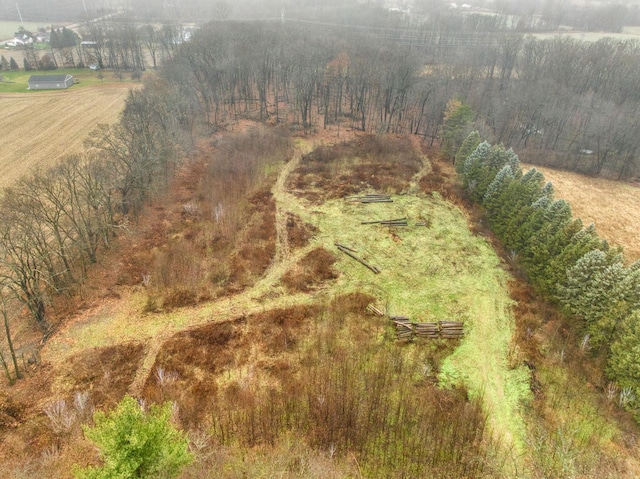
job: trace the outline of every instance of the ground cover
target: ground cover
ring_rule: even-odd
[[[251,217],[238,216],[240,228],[232,235],[243,261],[233,267],[250,262],[252,229],[257,225],[269,234],[259,241],[271,245],[258,255],[260,268],[230,289],[218,284],[220,295],[204,297],[186,307],[148,308],[149,289],[137,269],[128,281],[97,286],[107,297],[91,302],[54,335],[41,354],[49,379],[24,417],[30,417],[31,434],[40,436],[39,449],[57,447],[58,454],[39,470],[58,471],[53,477],[68,477],[68,464],[87,461],[77,452],[89,450],[76,431],[52,434],[40,413],[53,401],[89,390],[96,406],[112,406],[125,391],[150,401],[176,400],[178,419],[199,449],[198,460],[183,477],[202,477],[212,471],[229,478],[278,474],[284,477],[384,477],[391,469],[406,477],[477,477],[480,471],[485,477],[635,477],[632,457],[624,467],[626,432],[608,417],[616,412],[614,403],[599,402],[601,383],[588,384],[576,367],[587,354],[569,346],[576,338],[554,332],[560,320],[528,305],[532,300],[524,293],[508,289],[509,275],[480,226],[472,233],[467,212],[444,198],[453,198],[451,165],[429,162],[416,150],[409,156],[406,144],[389,147],[402,155],[386,157],[389,162],[403,161],[403,169],[381,168],[384,156],[375,159],[344,145],[322,154],[329,164],[317,165],[312,142],[299,140],[294,151],[256,169],[261,180],[245,188]],[[199,203],[198,183],[218,192],[213,204],[235,195],[229,184],[202,181],[208,152],[180,173],[174,204],[153,204],[154,221],[139,226],[157,238],[157,243],[145,243],[142,236],[131,235],[118,255],[107,260],[108,265],[128,260],[138,249],[165,256],[168,247],[193,253],[192,245],[211,253],[222,240],[202,222],[212,214]],[[398,342],[390,319],[366,313],[369,302],[391,315],[405,315],[418,322],[453,320],[465,323],[465,337],[459,341],[419,339],[411,343]],[[358,183],[357,194],[380,192],[390,194],[394,202],[366,204],[352,197],[351,177]],[[334,243],[349,245],[360,258],[380,269],[378,275],[339,251]],[[406,217],[407,227],[391,227],[361,222]],[[14,436],[4,451],[24,453]],[[226,144],[234,152],[247,140]],[[212,171],[216,179],[227,166],[221,164]],[[260,132],[249,138],[255,146],[263,138]],[[441,440],[431,443],[425,429]],[[386,143],[378,138],[371,142],[376,148]],[[242,154],[232,164],[246,165]],[[183,275],[174,267],[169,278]],[[354,431],[376,431],[370,436]]]

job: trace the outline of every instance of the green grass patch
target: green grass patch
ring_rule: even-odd
[[[614,422],[610,420],[612,410],[616,407],[617,395],[606,405],[588,385],[581,374],[572,373],[567,365],[560,361],[538,368],[538,376],[546,399],[527,415],[528,438],[529,448],[538,473],[545,477],[592,477],[608,460],[613,464],[620,448],[613,443],[623,435]]]
[[[374,295],[388,314],[405,315],[418,322],[453,320],[465,322],[466,336],[442,366],[440,380],[444,386],[465,386],[473,397],[482,397],[490,420],[490,426],[512,451],[514,459],[513,470],[519,470],[521,458],[525,453],[526,430],[521,409],[530,396],[527,371],[520,367],[512,367],[509,360],[512,342],[513,322],[510,312],[511,301],[505,284],[507,277],[500,265],[500,260],[486,241],[471,234],[465,217],[459,209],[436,194],[431,197],[396,196],[393,203],[360,204],[341,200],[330,201],[319,207],[308,209],[300,207],[294,212],[320,229],[315,240],[328,250],[336,251],[335,242],[345,244],[355,249],[358,256],[382,271],[377,275],[342,253],[337,266],[343,273],[336,286],[341,292],[358,291]],[[362,221],[380,220],[407,217],[410,226],[390,228],[378,225],[361,225]],[[426,222],[428,226],[416,226],[416,222]]]
[[[79,80],[79,83],[73,85],[67,90],[72,90],[89,86],[127,82],[131,82],[126,75],[123,79],[122,82],[114,76],[112,72],[100,71],[93,71],[87,68],[66,68],[49,71],[26,71],[22,70],[16,71],[0,71],[0,76],[3,80],[0,84],[0,93],[30,93],[37,94],[43,91],[57,91],[55,90],[35,90],[33,91],[28,89],[28,80],[31,75],[64,75],[68,74],[73,75],[75,79]]]
[[[37,32],[40,27],[47,27],[47,29],[50,29],[50,25],[33,22],[5,21],[0,21],[0,41],[10,40],[14,38],[14,34],[18,31],[21,26],[25,29],[32,32]]]

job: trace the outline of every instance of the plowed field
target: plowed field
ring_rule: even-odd
[[[45,92],[34,94],[6,93],[0,94],[0,188],[8,185],[36,166],[45,167],[52,164],[62,156],[80,151],[89,132],[99,123],[114,123],[123,107],[130,84],[106,84],[62,91]]]

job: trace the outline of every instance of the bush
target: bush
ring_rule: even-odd
[[[148,412],[143,409],[133,397],[127,395],[111,413],[97,412],[94,416],[95,427],[84,426],[84,435],[98,446],[104,465],[76,469],[75,477],[83,479],[132,478],[176,478],[183,467],[193,460],[192,454],[188,451],[188,442],[185,436],[171,425],[172,408],[170,402],[160,406],[152,405]]]

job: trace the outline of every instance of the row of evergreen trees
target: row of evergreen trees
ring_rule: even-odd
[[[0,57],[0,71],[15,71],[19,70],[19,67],[17,63],[13,57],[11,57],[9,61],[3,55],[1,56]]]
[[[640,261],[627,266],[624,262],[621,249],[610,245],[597,235],[593,224],[584,227],[582,221],[573,217],[570,206],[566,201],[554,199],[554,188],[535,167],[523,173],[517,154],[501,145],[491,145],[474,130],[463,142],[456,154],[456,168],[463,181],[464,187],[471,200],[483,206],[491,228],[513,258],[517,260],[537,291],[559,304],[566,313],[574,315],[584,322],[585,340],[595,350],[607,356],[606,375],[626,393],[627,405],[640,420],[640,308]]]

